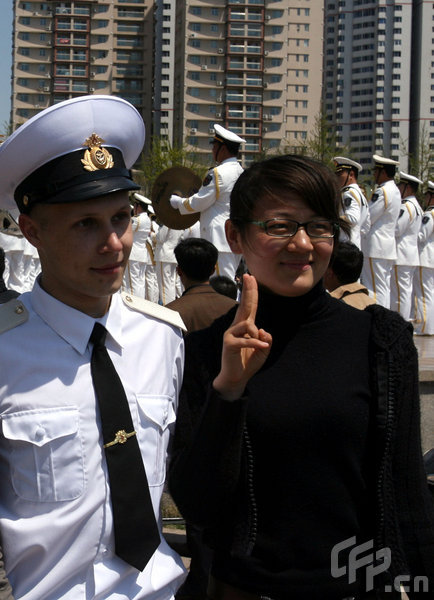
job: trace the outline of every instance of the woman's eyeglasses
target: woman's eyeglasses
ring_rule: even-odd
[[[315,220],[302,223],[289,219],[275,218],[264,221],[257,221],[251,220],[247,222],[258,226],[263,229],[266,234],[273,237],[293,237],[302,226],[310,238],[332,238],[339,232],[339,225],[335,222],[328,220]]]

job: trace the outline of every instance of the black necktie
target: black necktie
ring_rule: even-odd
[[[124,388],[105,347],[106,329],[99,323],[95,323],[90,339],[93,346],[91,361],[91,370],[94,387],[100,409],[104,446],[109,475],[115,539],[115,551],[118,556],[139,570],[143,570],[161,541],[151,501],[146,474]]]

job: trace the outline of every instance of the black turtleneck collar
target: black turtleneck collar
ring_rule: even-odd
[[[274,294],[267,290],[259,287],[258,307],[256,321],[257,324],[267,330],[279,331],[279,329],[286,330],[308,319],[312,319],[329,305],[330,297],[324,288],[322,280],[304,295],[293,297],[288,297]]]

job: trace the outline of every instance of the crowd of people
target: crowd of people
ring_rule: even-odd
[[[413,321],[416,334],[434,335],[434,182],[427,182],[421,207],[416,196],[424,183],[414,175],[397,170],[399,162],[374,154],[374,192],[368,201],[357,182],[362,166],[354,160],[344,157],[334,157],[335,170],[342,192],[342,213],[352,226],[350,240],[362,250],[364,258],[360,282],[369,290],[370,295],[378,304],[399,312],[404,319]]]
[[[193,196],[170,195],[170,205],[181,214],[199,213],[198,224],[184,230],[171,229],[155,218],[154,207],[132,178],[131,169],[143,148],[145,133],[142,117],[132,105],[117,97],[98,95],[67,100],[38,113],[0,146],[1,207],[13,222],[7,242],[0,297],[0,600],[262,600],[371,600],[400,598],[403,582],[410,598],[432,597],[434,590],[434,508],[422,462],[417,354],[409,315],[398,312],[420,310],[413,325],[430,334],[431,318],[425,271],[432,270],[434,184],[429,183],[424,213],[415,200],[417,177],[400,172],[399,188],[394,184],[396,161],[374,155],[376,189],[368,202],[356,181],[362,166],[350,159],[335,156],[335,171],[309,157],[282,154],[241,169],[236,157],[243,139],[216,123],[212,151],[216,164]],[[162,534],[160,503],[166,485],[185,520],[193,557],[190,575]],[[403,293],[419,271],[422,296]],[[413,242],[399,243],[411,230]],[[398,289],[391,293],[393,272]]]

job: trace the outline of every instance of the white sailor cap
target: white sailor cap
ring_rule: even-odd
[[[154,215],[155,215],[155,211],[152,204],[149,204],[147,208],[149,213],[149,214]]]
[[[429,180],[427,183],[427,190],[425,191],[429,192],[434,193],[434,182],[433,182]]]
[[[143,148],[145,137],[145,129],[142,117],[130,103],[116,96],[94,95],[79,97],[56,104],[37,114],[22,125],[0,146],[0,205],[11,209],[16,203],[21,212],[28,212],[35,203],[67,203],[94,198],[120,190],[136,190],[141,188],[132,179],[131,169]]]
[[[392,166],[398,166],[399,162],[395,160],[388,158],[383,157],[377,154],[373,155],[373,159],[376,165],[383,167],[388,165]]]
[[[343,170],[348,170],[355,169],[359,174],[363,169],[362,165],[348,158],[344,157],[337,156],[332,158],[335,164],[335,174]]]
[[[136,192],[133,194],[135,201],[146,205],[151,205],[151,200],[144,196]]]
[[[214,139],[223,143],[228,142],[233,145],[238,145],[245,142],[246,140],[240,137],[236,134],[232,132],[218,124],[214,124]]]
[[[400,180],[400,181],[409,182],[414,184],[419,185],[423,183],[421,180],[416,177],[401,171],[399,172]]]

